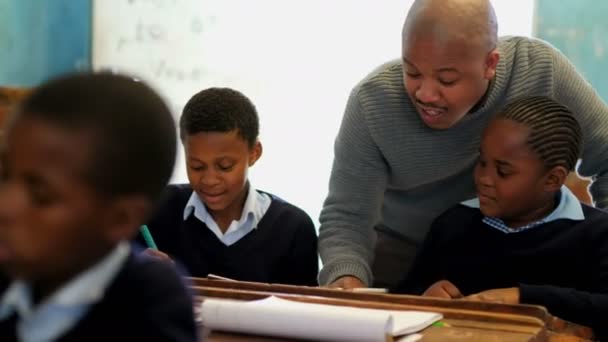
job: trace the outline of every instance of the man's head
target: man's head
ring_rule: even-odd
[[[416,0],[411,8],[404,23],[402,34],[402,49],[403,73],[405,89],[416,108],[423,122],[430,127],[436,129],[448,129],[454,125],[481,101],[488,88],[490,80],[494,77],[499,58],[496,48],[497,40],[497,23],[493,8],[488,0]]]

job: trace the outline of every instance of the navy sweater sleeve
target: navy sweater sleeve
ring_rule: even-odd
[[[593,264],[593,286],[587,291],[579,289],[547,285],[520,284],[520,302],[545,306],[555,316],[594,328],[596,334],[601,335],[604,339],[608,339],[608,223],[605,219],[606,215],[585,226],[586,234],[585,243],[590,255],[588,262]],[[565,268],[562,272],[569,272]]]
[[[288,284],[297,284],[317,286],[318,264],[317,241],[316,231],[312,220],[302,211],[298,218],[299,222],[291,243],[290,252],[285,261],[284,266],[285,269],[283,273],[285,279],[282,281]]]
[[[566,288],[547,285],[530,285],[522,284],[520,287],[520,303],[533,304],[545,306],[550,313],[558,317],[584,325],[592,328],[599,339],[602,340],[608,339],[608,294],[587,292],[570,288]]]
[[[406,275],[405,273],[403,279],[396,288],[391,289],[391,292],[407,294],[420,295],[434,283],[442,279],[443,275],[440,269],[442,253],[442,246],[444,227],[449,211],[435,219],[430,230],[421,246],[420,246],[411,269]]]
[[[157,340],[176,341],[193,341],[197,340],[197,331],[194,323],[192,299],[184,284],[177,278],[174,270],[167,264],[152,259],[150,262],[140,264],[141,272],[145,274],[141,277],[146,278],[160,280],[159,275],[164,274],[165,276],[163,281],[157,281],[152,284],[147,285],[145,291],[142,290],[144,296],[143,303],[145,308],[141,310],[142,315],[141,320],[141,324],[145,331],[149,339]]]
[[[192,192],[191,188],[186,184],[172,184],[167,186],[160,199],[147,222],[149,230],[159,250],[172,256],[183,246],[182,236],[180,236],[180,227],[183,223],[183,214],[185,206]],[[134,241],[144,248],[148,248],[142,234],[139,231]]]

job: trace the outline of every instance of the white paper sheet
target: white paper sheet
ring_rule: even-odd
[[[441,319],[442,315],[438,313],[411,311],[392,311],[306,303],[286,300],[275,297],[269,297],[262,300],[248,302],[218,299],[207,299],[202,303],[201,318],[204,326],[211,329],[280,337],[334,341],[385,341],[387,335],[399,336],[417,332],[425,328],[434,322]]]

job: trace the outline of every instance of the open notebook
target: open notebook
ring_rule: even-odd
[[[287,300],[271,296],[263,300],[251,301],[239,301],[220,299],[206,299],[202,304],[200,317],[203,325],[209,329],[290,338],[330,341],[386,341],[388,336],[400,336],[414,333],[423,329],[442,318],[441,314],[428,312],[383,310],[305,303]]]

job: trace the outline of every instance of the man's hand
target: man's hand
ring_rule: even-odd
[[[495,289],[483,291],[463,298],[465,300],[488,302],[508,304],[519,304],[520,300],[520,291],[518,287],[513,287],[511,288]]]
[[[458,288],[453,284],[447,280],[442,280],[437,282],[432,285],[424,292],[422,296],[452,299],[462,298],[463,296]]]
[[[363,288],[367,287],[361,280],[353,276],[344,276],[339,278],[330,284],[329,285],[330,288],[340,288],[348,290],[350,290],[354,288]]]

